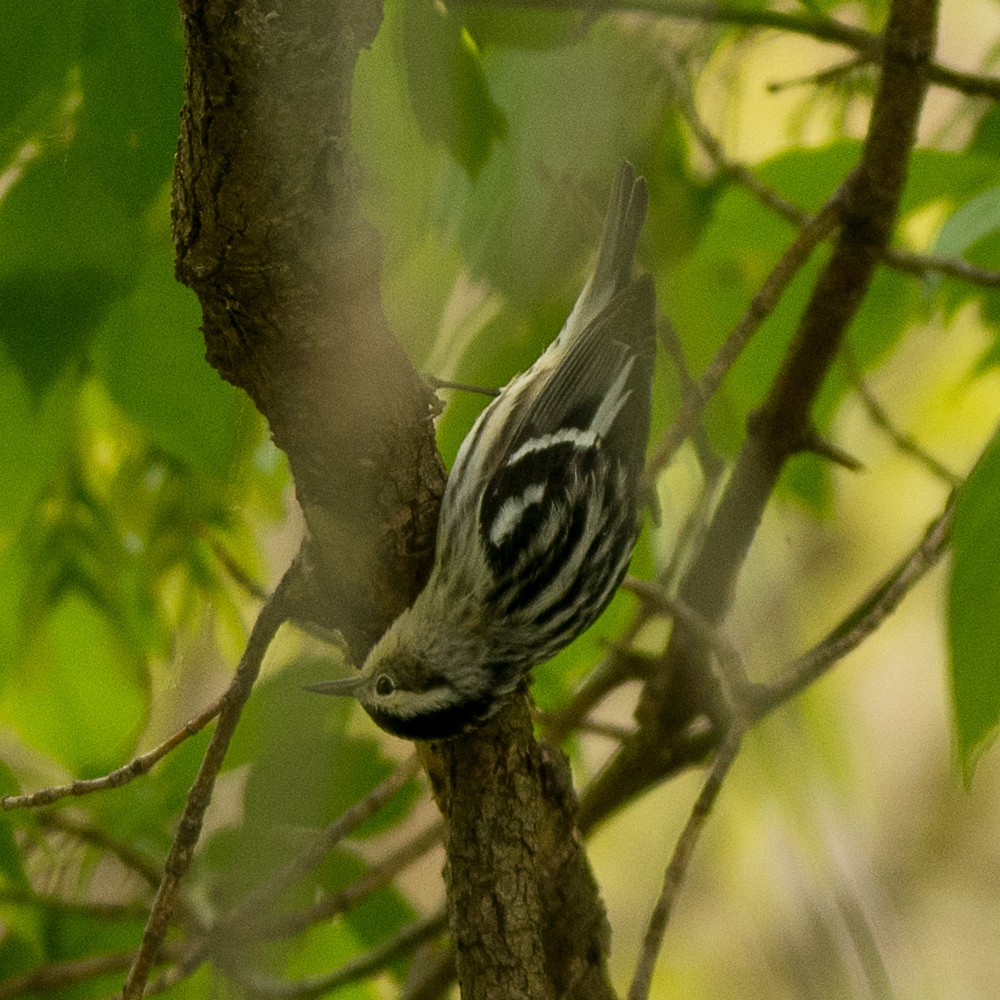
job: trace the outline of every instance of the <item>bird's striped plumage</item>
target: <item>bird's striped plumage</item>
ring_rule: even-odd
[[[625,163],[617,176],[595,268],[558,336],[530,369],[512,380],[480,416],[461,447],[448,480],[440,514],[435,564],[425,589],[376,644],[357,678],[318,685],[317,690],[356,696],[382,728],[413,738],[442,738],[462,731],[489,716],[534,665],[554,654],[594,621],[610,600],[626,571],[638,529],[638,490],[649,427],[650,396],[655,345],[653,284],[649,276],[633,277],[634,259],[647,205],[646,183]]]

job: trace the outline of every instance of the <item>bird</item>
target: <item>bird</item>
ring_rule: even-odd
[[[532,668],[554,655],[592,624],[609,603],[627,570],[640,525],[642,473],[649,430],[655,349],[655,291],[650,274],[636,275],[635,257],[648,205],[647,185],[629,162],[622,162],[614,182],[595,265],[558,335],[528,370],[514,377],[482,412],[459,448],[441,503],[433,566],[426,585],[368,652],[359,674],[309,685],[311,692],[356,698],[378,726],[395,735],[414,740],[443,740],[461,735],[486,722],[529,677]]]

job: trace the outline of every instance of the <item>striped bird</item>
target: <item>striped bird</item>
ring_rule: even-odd
[[[607,605],[624,576],[638,532],[640,480],[649,428],[651,386],[655,347],[655,305],[652,278],[634,275],[634,258],[647,207],[647,188],[626,162],[618,171],[594,270],[558,336],[530,369],[514,378],[480,416],[463,443],[449,477],[441,507],[434,566],[425,588],[373,647],[358,676],[312,685],[311,691],[355,697],[382,729],[410,739],[444,739],[469,730],[491,716],[536,664],[550,657],[587,628]]]

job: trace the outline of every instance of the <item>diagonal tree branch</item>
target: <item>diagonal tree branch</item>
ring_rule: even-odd
[[[164,871],[143,933],[142,940],[123,987],[123,1000],[138,1000],[142,997],[148,977],[161,951],[173,911],[180,882],[190,866],[207,808],[230,741],[260,669],[267,649],[278,629],[288,618],[286,594],[294,578],[295,563],[262,608],[250,636],[235,675],[224,696],[218,722],[196,778],[189,791],[186,803],[164,867]]]
[[[788,458],[807,447],[812,433],[810,409],[887,245],[905,181],[907,164],[929,78],[928,69],[935,39],[937,9],[934,0],[894,0],[885,33],[883,65],[868,132],[860,160],[845,189],[840,231],[830,258],[820,274],[787,355],[762,404],[749,423],[749,433],[699,552],[693,560],[680,588],[681,600],[715,626],[728,611],[736,580],[768,501]],[[639,732],[622,747],[589,790],[580,821],[588,826],[634,795],[691,759],[684,756],[694,748],[673,738],[696,713],[722,720],[726,714],[707,662],[709,647],[681,623],[675,623],[661,668],[644,687],[637,713]],[[696,748],[704,753],[713,746],[714,738],[707,735]]]
[[[728,773],[738,754],[744,729],[743,721],[734,721],[730,725],[713,761],[712,766],[678,840],[664,876],[662,888],[650,918],[634,976],[628,994],[628,1000],[644,1000],[648,997],[654,969],[676,898],[685,879],[695,847]]]

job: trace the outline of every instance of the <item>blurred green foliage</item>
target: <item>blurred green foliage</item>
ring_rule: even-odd
[[[169,0],[6,5],[0,55],[0,793],[104,773],[161,738],[208,702],[201,675],[220,678],[237,653],[256,605],[230,571],[231,563],[266,585],[269,570],[258,539],[285,512],[288,476],[252,406],[204,363],[196,298],[172,280],[168,189],[181,99],[183,49],[178,15]],[[384,308],[416,365],[436,375],[496,387],[527,366],[556,333],[578,290],[599,232],[607,188],[620,158],[629,157],[650,178],[650,213],[640,254],[695,374],[709,361],[787,246],[793,230],[747,192],[707,168],[679,114],[658,60],[671,35],[655,20],[399,1],[389,3],[377,42],[359,61],[353,98],[353,144],[364,174],[365,209],[382,234]],[[227,762],[228,804],[199,851],[191,896],[211,914],[231,906],[392,769],[384,748],[348,705],[301,697],[301,685],[329,674],[330,663],[310,652],[266,675],[248,706]],[[47,829],[36,815],[0,813],[0,979],[58,961],[135,947],[150,887],[90,837]],[[963,490],[955,533],[950,612],[953,690],[960,757],[967,780],[1000,715],[1000,673],[996,672],[1000,463],[996,438]],[[914,155],[897,243],[994,267],[1000,256],[1000,114],[983,113],[964,144]],[[860,369],[874,371],[922,323],[974,310],[989,334],[980,365],[997,365],[1000,293],[961,281],[882,269],[849,336]],[[159,865],[208,737],[204,732],[181,746],[143,780],[73,804],[76,821]],[[705,414],[709,439],[725,459],[734,455],[792,336],[825,255],[822,249],[794,281],[727,378]],[[390,936],[416,912],[398,890],[385,887],[340,921],[327,921],[290,941],[232,947],[230,961],[296,977],[321,972]],[[836,126],[824,142],[788,146],[757,167],[760,179],[806,210],[818,209],[857,160],[860,143],[833,112]],[[533,694],[543,709],[558,709],[630,621],[633,599],[621,594],[587,635],[538,671]],[[829,465],[805,456],[790,464],[778,499],[816,519],[835,516],[835,497]],[[281,897],[280,908],[289,913],[352,882],[369,867],[362,852],[343,848]],[[440,447],[449,463],[485,399],[458,393],[439,422]],[[839,367],[826,383],[815,414],[820,431],[830,433],[854,385]],[[361,843],[391,831],[413,810],[417,786],[409,785],[356,835]],[[654,435],[664,432],[677,405],[678,375],[665,355],[658,373]],[[735,33],[716,24],[686,38],[695,67],[732,44]],[[648,525],[632,570],[653,577],[666,562],[658,528]],[[69,906],[110,885],[123,910],[111,921]],[[121,985],[118,971],[65,987],[62,997],[104,996]],[[207,997],[221,987],[205,969],[169,991],[171,996]],[[911,237],[909,226],[937,212],[933,232]],[[866,19],[878,25],[886,5],[867,0]],[[819,15],[840,5],[814,0],[802,6]],[[337,995],[371,997],[374,989],[359,985]]]

